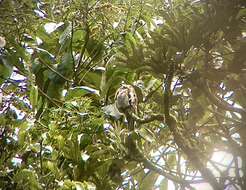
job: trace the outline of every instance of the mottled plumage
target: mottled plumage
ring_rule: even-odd
[[[125,112],[128,110],[130,110],[136,112],[137,110],[137,106],[138,102],[137,97],[135,90],[131,85],[123,84],[122,84],[120,88],[117,91],[115,95],[115,100],[116,106],[119,111],[124,113]]]

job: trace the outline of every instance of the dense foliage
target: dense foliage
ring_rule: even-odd
[[[154,189],[202,189],[201,184],[206,185],[203,189],[246,189],[246,37],[246,2],[242,0],[132,0],[126,1],[116,0],[0,0],[0,161],[0,189],[96,189],[100,190],[127,189],[149,190]],[[123,82],[134,87],[138,98],[136,112],[116,110],[115,93]]]

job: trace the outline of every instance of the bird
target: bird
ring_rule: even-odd
[[[133,86],[128,84],[122,83],[120,87],[118,89],[115,94],[115,101],[116,107],[121,113],[125,113],[130,111],[135,113],[137,112],[137,108],[138,100],[137,95]]]
[[[118,89],[115,94],[115,103],[116,107],[125,117],[127,124],[128,134],[125,138],[125,144],[127,148],[128,152],[128,155],[135,155],[136,150],[137,150],[135,141],[134,137],[135,133],[134,129],[135,129],[136,122],[134,120],[132,116],[133,113],[137,113],[137,110],[138,100],[136,92],[133,86],[128,84],[122,83],[120,87]]]

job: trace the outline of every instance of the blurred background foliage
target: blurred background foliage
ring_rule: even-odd
[[[100,190],[121,189],[159,190],[174,189],[203,189],[197,184],[206,183],[216,189],[246,189],[246,59],[246,4],[244,0],[169,0],[165,1],[155,0],[28,0],[0,0],[0,189],[96,189]],[[133,85],[138,97],[138,111],[135,122],[134,138],[140,155],[129,155],[126,139],[129,134],[125,117],[115,109],[114,102],[115,92],[123,82]],[[219,153],[220,160],[228,160],[221,162],[214,158]]]

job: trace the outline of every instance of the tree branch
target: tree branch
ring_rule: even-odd
[[[140,124],[150,123],[151,122],[156,120],[159,121],[164,122],[164,115],[162,114],[155,114],[142,118],[141,118],[136,115],[137,114],[131,113],[131,117],[137,122]]]
[[[223,189],[216,179],[212,172],[207,168],[200,158],[200,154],[197,149],[194,148],[190,145],[189,140],[184,138],[182,132],[179,131],[175,125],[173,125],[170,113],[169,97],[171,96],[171,86],[172,80],[174,73],[174,66],[170,65],[168,76],[167,75],[165,83],[164,100],[164,112],[165,120],[168,126],[174,137],[175,142],[178,146],[178,147],[182,149],[187,156],[188,158],[191,162],[200,172],[206,181],[211,184],[213,188],[217,190],[221,190]]]
[[[235,112],[242,114],[246,114],[246,110],[242,108],[238,108],[231,105],[227,102],[221,98],[212,93],[209,86],[208,82],[206,80],[205,85],[204,87],[203,85],[203,89],[208,98],[212,103],[220,108],[228,111]]]

